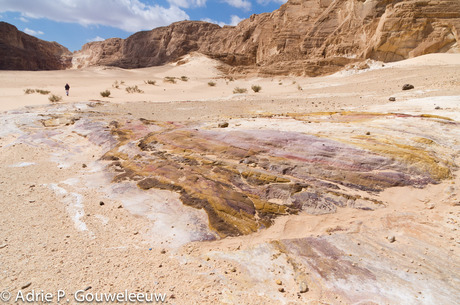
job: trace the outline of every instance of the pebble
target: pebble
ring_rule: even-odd
[[[102,201],[100,201],[99,204],[100,206],[104,206],[102,205],[106,204]]]
[[[229,123],[227,122],[222,122],[224,123],[219,123],[218,126],[220,128],[225,128],[229,126]]]
[[[277,291],[281,292],[285,292],[285,289],[282,287],[281,287],[277,289],[279,290]]]
[[[165,254],[166,252],[165,248],[164,250],[163,248],[161,251],[161,254]]]
[[[1,246],[0,244],[0,249],[2,249],[8,246],[8,244],[2,244]]]
[[[309,289],[307,283],[304,281],[302,281],[299,286],[300,292],[301,293],[309,292],[308,291]]]
[[[390,96],[389,101],[396,101],[396,98],[395,97],[391,97]]]
[[[28,282],[28,283],[22,286],[21,289],[25,289],[29,287],[29,285],[30,287],[32,283],[30,282]]]
[[[89,286],[85,288],[84,291],[87,291],[91,289],[92,287],[93,286]]]
[[[276,279],[276,284],[278,285],[282,285],[282,281],[278,279],[277,281]]]
[[[392,243],[396,241],[396,239],[394,235],[390,236],[388,236],[387,239],[388,239],[390,243]]]

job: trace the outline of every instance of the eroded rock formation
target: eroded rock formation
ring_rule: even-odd
[[[82,50],[74,54],[73,66],[108,65],[126,68],[136,68],[158,65],[177,60],[182,56],[192,51],[197,51],[230,65],[227,71],[244,73],[257,72],[265,75],[293,73],[307,75],[317,75],[336,71],[350,62],[368,58],[386,61],[394,61],[434,52],[459,52],[460,10],[460,2],[455,0],[432,1],[420,0],[335,0],[291,0],[274,12],[251,16],[234,27],[226,26],[222,28],[216,25],[197,21],[187,21],[175,23],[169,26],[134,34],[126,39],[110,39],[103,42],[95,42],[85,45]]]
[[[59,70],[71,67],[71,59],[72,53],[66,48],[55,42],[48,42],[29,35],[22,32],[12,25],[4,22],[0,22],[0,70]]]

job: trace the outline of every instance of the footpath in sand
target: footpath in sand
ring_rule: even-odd
[[[135,70],[96,67],[83,70],[34,72],[0,71],[0,127],[0,291],[8,291],[14,299],[21,292],[51,292],[56,303],[58,289],[65,292],[70,304],[103,293],[166,293],[167,304],[454,304],[460,291],[459,222],[460,93],[459,56],[435,54],[392,64],[371,63],[368,70],[351,70],[320,78],[291,77],[232,79],[221,76],[214,61],[195,54],[185,64]],[[44,94],[25,94],[24,89],[42,89],[61,96],[66,82],[71,85],[71,95],[52,105]],[[144,93],[127,93],[125,87],[137,85]],[[112,97],[102,98],[98,92],[110,89]],[[413,90],[401,91],[406,82],[415,85]],[[235,87],[248,89],[247,93],[233,94]],[[163,82],[167,76],[176,78],[176,83]],[[263,89],[256,94],[250,86],[259,85]]]

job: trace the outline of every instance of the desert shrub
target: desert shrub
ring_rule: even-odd
[[[155,85],[156,85],[156,81],[154,80],[148,80],[143,82],[146,84]]]
[[[39,93],[43,95],[48,95],[50,92],[51,91],[39,89],[35,89],[35,92]]]
[[[301,91],[304,89],[299,85],[298,84],[297,88],[300,92]]]
[[[30,94],[37,93],[45,95],[47,95],[51,92],[47,90],[37,89],[31,89],[29,88],[24,90],[25,94]]]
[[[185,82],[189,80],[190,79],[186,76],[181,76],[181,80]]]
[[[125,90],[129,93],[144,93],[144,91],[143,91],[140,89],[139,89],[137,85],[133,86],[127,87],[126,88]]]
[[[100,95],[103,97],[109,97],[111,93],[109,90],[105,90],[105,91],[100,92]]]
[[[259,93],[262,88],[261,86],[257,85],[253,85],[251,88],[253,91],[257,93],[258,91]]]
[[[234,78],[233,77],[229,77],[228,80],[230,81],[234,81]]]
[[[126,83],[123,81],[118,82],[117,80],[112,84],[112,88],[113,87],[117,89],[119,89],[120,85],[124,85]]]
[[[210,87],[216,86],[216,82],[212,81],[209,81],[208,84],[208,86],[212,86]]]
[[[60,102],[62,99],[62,97],[57,95],[51,94],[48,98],[50,102]]]
[[[166,78],[165,76],[163,81],[166,82],[172,83],[175,84],[176,82],[176,78],[174,77],[167,76]]]
[[[241,93],[245,93],[248,91],[246,90],[248,89],[244,88],[235,87],[233,91],[234,94]]]

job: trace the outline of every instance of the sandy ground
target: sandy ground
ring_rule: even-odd
[[[15,299],[18,291],[52,293],[56,303],[57,290],[65,290],[68,295],[59,303],[76,303],[73,293],[81,288],[86,293],[106,292],[167,293],[167,304],[349,304],[346,300],[326,294],[312,284],[309,293],[300,295],[286,265],[274,263],[256,275],[241,269],[240,260],[251,261],[270,241],[318,236],[329,238],[337,232],[358,232],[355,242],[375,244],[377,254],[398,256],[402,249],[379,245],[377,241],[395,233],[397,239],[404,239],[404,219],[414,219],[414,223],[429,223],[408,233],[434,239],[428,248],[438,255],[449,256],[455,276],[448,280],[454,285],[458,284],[458,234],[460,181],[458,175],[448,181],[422,189],[407,188],[391,188],[378,195],[390,203],[389,207],[373,212],[345,209],[333,214],[315,216],[306,214],[280,217],[271,228],[246,236],[229,238],[213,242],[194,242],[176,248],[155,244],[149,237],[151,222],[147,218],[131,213],[116,196],[103,195],[99,186],[80,190],[81,181],[109,178],[85,172],[86,165],[96,161],[100,151],[86,151],[67,165],[60,160],[53,160],[45,148],[21,143],[6,126],[14,119],[14,112],[3,112],[6,119],[0,132],[0,292],[9,291]],[[351,70],[324,77],[312,78],[285,77],[240,79],[232,80],[221,75],[212,60],[195,55],[185,64],[133,70],[97,67],[79,70],[30,72],[18,71],[0,71],[0,111],[26,108],[31,111],[49,103],[47,95],[23,93],[25,89],[42,89],[61,96],[63,104],[102,100],[108,118],[123,115],[160,121],[192,121],[217,122],[249,118],[262,113],[276,114],[347,110],[428,113],[445,115],[458,121],[460,89],[460,54],[436,54],[391,64],[374,63],[371,69],[364,71]],[[430,304],[430,300],[417,297],[407,298],[407,304]],[[136,85],[145,93],[127,93],[125,87]],[[407,83],[413,84],[415,89],[402,92],[401,87]],[[246,88],[248,93],[232,94],[235,87]],[[102,98],[100,91],[111,90],[111,98]],[[176,84],[163,82],[169,76],[178,78]],[[65,82],[71,85],[69,98],[64,93]],[[258,94],[251,90],[253,84],[263,88]],[[265,277],[270,280],[254,285],[254,280]],[[287,292],[278,292],[280,278]],[[423,264],[422,259],[414,254],[412,261]],[[117,89],[113,86],[116,81],[125,83]],[[147,79],[156,81],[155,85],[146,84]],[[397,102],[389,102],[389,97],[395,97]],[[208,85],[211,80],[217,84],[212,87]],[[430,230],[426,237],[422,230]],[[458,145],[460,138],[453,138]],[[179,80],[186,75],[187,81]]]

